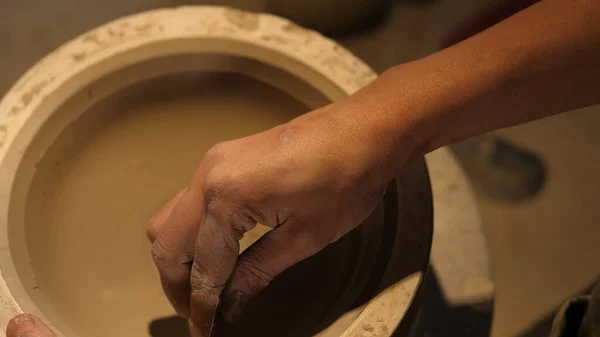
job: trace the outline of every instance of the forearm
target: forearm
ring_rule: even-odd
[[[385,73],[371,86],[356,96],[373,102],[388,101],[375,112],[380,123],[374,122],[377,137],[390,136],[384,143],[395,149],[393,166],[403,165],[410,155],[398,155],[398,151],[405,153],[407,145],[413,148],[412,154],[420,154],[457,141],[492,130],[518,124],[573,109],[600,103],[600,2],[596,0],[544,0],[474,37],[424,59],[392,68]]]

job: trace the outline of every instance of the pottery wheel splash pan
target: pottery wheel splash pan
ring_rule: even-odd
[[[147,12],[112,22],[66,44],[33,67],[9,92],[0,104],[0,208],[1,326],[17,311],[38,313],[64,337],[147,336],[174,314],[164,296],[149,253],[150,246],[144,235],[146,220],[188,182],[204,153],[215,143],[260,132],[354,92],[375,78],[373,72],[351,54],[328,39],[274,16],[248,13],[221,7],[189,7]],[[403,170],[389,188],[384,203],[356,230],[315,256],[296,265],[279,277],[251,304],[241,321],[225,329],[230,336],[390,336],[416,301],[431,242],[431,199],[425,164],[421,159]],[[260,227],[245,236],[242,246],[248,246],[265,232]]]

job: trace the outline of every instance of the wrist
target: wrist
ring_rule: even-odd
[[[494,118],[501,118],[487,113],[503,103],[497,96],[509,82],[510,75],[519,64],[518,60],[482,55],[470,59],[462,52],[455,50],[445,50],[423,59],[390,68],[360,94],[356,95],[374,96],[368,99],[376,103],[378,114],[373,120],[372,129],[373,137],[385,145],[387,154],[391,159],[390,167],[396,171],[412,159],[441,147],[490,130],[496,126]]]
[[[396,66],[387,70],[373,83],[350,98],[354,104],[365,106],[365,116],[363,121],[365,137],[365,141],[374,159],[382,167],[381,171],[385,179],[391,180],[403,166],[413,159],[433,150],[438,139],[442,123],[439,117],[444,106],[438,102],[436,88],[426,85],[425,73],[417,62]]]

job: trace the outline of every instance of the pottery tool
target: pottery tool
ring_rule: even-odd
[[[217,301],[215,309],[211,322],[209,333],[208,337],[215,337],[216,333],[216,320],[220,307],[220,297]]]

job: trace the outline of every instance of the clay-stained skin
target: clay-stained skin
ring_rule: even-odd
[[[145,226],[151,215],[189,181],[204,152],[217,142],[255,133],[287,121],[308,110],[306,106],[270,87],[238,75],[220,75],[211,79],[179,85],[175,93],[156,95],[156,91],[143,95],[128,94],[128,103],[123,105],[121,100],[107,101],[94,108],[92,113],[103,114],[101,118],[81,119],[65,132],[40,164],[28,198],[26,228],[29,247],[39,289],[47,295],[58,311],[80,335],[90,337],[149,336],[148,324],[153,320],[173,313],[161,290],[150,254],[150,246],[145,235]],[[242,243],[243,249],[265,232],[264,227],[259,227],[256,232],[249,233]]]

